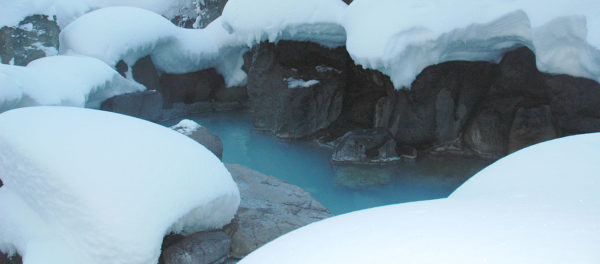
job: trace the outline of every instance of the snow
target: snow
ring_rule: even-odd
[[[169,73],[188,73],[213,67],[224,76],[227,86],[244,85],[246,80],[246,75],[241,69],[243,62],[242,55],[247,49],[241,45],[218,24],[212,24],[202,30],[179,28],[163,17],[147,10],[133,7],[110,7],[97,10],[82,16],[64,28],[60,35],[60,48],[59,53],[65,55],[79,55],[97,58],[109,65],[116,65],[120,59],[130,65],[134,65],[137,60],[150,54],[153,62],[159,71]]]
[[[19,107],[42,105],[58,105],[99,108],[101,102],[113,96],[120,94],[144,90],[143,86],[123,78],[116,71],[97,59],[86,57],[60,56],[52,56],[38,59],[29,63],[26,67],[0,64],[0,108],[0,112]]]
[[[191,136],[193,132],[197,130],[201,127],[201,125],[192,120],[188,119],[183,119],[177,124],[171,127],[171,129],[172,129],[187,136]]]
[[[283,79],[288,83],[288,88],[292,89],[295,88],[307,88],[315,85],[319,83],[319,81],[317,80],[310,80],[306,81],[301,79],[297,79],[292,77],[288,77]]]
[[[263,41],[275,42],[282,40],[311,41],[329,47],[343,46],[345,41],[345,33],[341,23],[342,18],[346,9],[346,4],[338,0],[258,0],[254,1],[238,0],[229,0],[226,5],[222,15],[223,20],[222,24],[229,32],[234,34],[241,42],[245,43],[250,47]]]
[[[26,16],[37,14],[44,14],[50,17],[56,16],[58,24],[62,28],[80,16],[92,10],[100,8],[115,6],[127,6],[143,8],[162,15],[170,19],[178,15],[183,11],[196,9],[194,1],[186,0],[1,0],[0,3],[2,7],[0,18],[0,27],[5,26],[15,26]]]
[[[345,16],[344,24],[347,34],[347,49],[356,63],[368,68],[377,69],[390,76],[396,88],[408,87],[418,73],[427,66],[451,60],[469,60],[498,61],[503,53],[518,45],[526,45],[536,52],[538,68],[543,71],[551,73],[566,73],[576,76],[600,80],[600,2],[593,0],[583,0],[569,1],[559,0],[545,1],[543,9],[536,0],[515,1],[493,0],[489,1],[415,0],[398,1],[392,0],[356,0],[349,6]]]
[[[600,257],[597,247],[600,243],[600,180],[597,176],[600,166],[596,159],[600,153],[600,133],[562,138],[535,145],[511,154],[486,168],[469,180],[447,199],[400,204],[358,211],[317,222],[289,233],[260,248],[243,259],[239,264],[266,263],[385,263],[390,261],[408,263],[599,263]]]
[[[17,250],[24,258],[24,263],[91,263],[117,263],[140,264],[157,263],[163,236],[170,232],[187,234],[201,230],[220,228],[231,220],[239,205],[239,190],[224,165],[206,148],[185,136],[170,129],[142,120],[118,114],[90,109],[67,107],[27,107],[0,113],[0,174],[5,185],[0,188],[0,251]]]

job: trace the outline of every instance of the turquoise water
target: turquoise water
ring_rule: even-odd
[[[415,162],[407,162],[385,168],[352,166],[353,167],[334,167],[329,161],[332,150],[310,141],[289,141],[277,139],[275,136],[254,131],[249,114],[242,112],[197,115],[190,118],[194,120],[220,136],[224,144],[223,163],[238,163],[296,185],[308,191],[334,214],[340,214],[356,210],[396,203],[441,198],[446,197],[471,176],[492,162],[488,160],[449,156],[438,158],[421,159]]]

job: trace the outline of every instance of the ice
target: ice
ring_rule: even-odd
[[[220,160],[203,146],[176,131],[142,120],[118,114],[91,109],[67,107],[27,107],[0,113],[0,174],[5,185],[0,188],[0,250],[17,250],[24,258],[24,263],[91,263],[117,263],[140,264],[157,263],[163,236],[170,232],[187,234],[201,230],[220,228],[233,218],[240,201],[237,186]]]
[[[145,90],[144,86],[123,78],[117,72],[101,61],[90,57],[58,56],[51,56],[32,61],[26,67],[0,64],[0,112],[19,107],[42,105],[60,105],[84,107],[99,108],[101,102],[113,96],[121,94]]]
[[[600,240],[600,194],[600,181],[597,174],[600,168],[597,158],[600,153],[600,133],[558,139],[532,146],[514,153],[494,163],[469,180],[447,199],[443,199],[386,206],[358,211],[317,222],[289,233],[258,249],[239,262],[243,264],[262,263],[386,263],[392,260],[399,263],[556,263],[599,263],[600,254],[597,250]]]

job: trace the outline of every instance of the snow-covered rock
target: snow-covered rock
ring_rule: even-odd
[[[143,86],[124,78],[111,68],[98,59],[86,57],[64,56],[52,56],[38,59],[30,63],[25,67],[0,64],[0,112],[19,107],[42,105],[58,105],[99,108],[101,103],[108,98],[120,94],[144,90]]]
[[[220,228],[232,219],[240,202],[238,189],[224,165],[203,146],[172,130],[146,121],[108,112],[81,108],[59,107],[31,107],[13,110],[0,114],[0,174],[4,183],[0,191],[0,251],[13,252],[15,248],[23,257],[25,263],[136,263],[145,264],[158,262],[163,235],[171,232],[188,234],[201,230]]]
[[[170,128],[189,137],[204,146],[220,159],[222,159],[223,153],[223,144],[219,136],[192,120],[186,119],[180,120],[180,122]]]
[[[600,180],[597,176],[600,166],[597,160],[600,148],[600,133],[562,138],[539,144],[516,152],[491,165],[469,180],[447,199],[392,205],[359,211],[327,219],[304,227],[285,235],[255,251],[242,260],[240,264],[263,263],[384,263],[390,262],[409,263],[597,263],[600,259],[597,246],[600,242],[600,194]]]
[[[47,56],[57,55],[58,51],[58,43],[59,28],[56,21],[46,16],[39,15],[35,15],[24,18],[17,26],[11,27],[0,27],[0,59],[2,63],[23,66],[36,59]]]
[[[129,7],[110,7],[93,11],[82,16],[64,28],[59,37],[61,43],[59,53],[69,55],[77,54],[97,58],[114,67],[121,59],[128,65],[133,65],[142,58],[150,54],[154,64],[158,70],[168,73],[187,73],[215,67],[225,77],[225,81],[228,86],[244,84],[247,75],[240,69],[243,63],[242,55],[246,49],[232,36],[227,33],[217,20],[206,28],[199,30],[180,28],[174,25],[167,19],[153,12],[139,8]]]

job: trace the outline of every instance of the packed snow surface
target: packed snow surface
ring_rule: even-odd
[[[561,138],[529,147],[512,154],[491,165],[469,180],[447,199],[392,205],[359,211],[327,219],[299,229],[281,237],[257,250],[242,260],[240,264],[263,263],[386,263],[391,260],[402,263],[600,263],[600,255],[596,247],[600,244],[600,185],[598,157],[600,153],[600,133]]]
[[[243,46],[219,24],[219,19],[204,29],[186,29],[177,27],[164,17],[144,9],[132,7],[108,7],[91,12],[82,16],[63,29],[60,34],[60,54],[69,55],[81,55],[97,58],[114,67],[120,59],[132,67],[138,59],[150,55],[154,64],[160,71],[168,73],[187,73],[214,67],[223,75],[228,86],[245,84],[246,75],[241,68],[243,61],[242,55],[248,49]]]
[[[52,56],[38,59],[31,62],[25,67],[19,66],[0,64],[0,112],[19,107],[42,105],[59,105],[98,108],[103,100],[119,94],[145,90],[144,86],[128,80],[119,75],[116,71],[98,59],[87,57],[61,56]]]
[[[0,250],[6,252],[16,249],[24,258],[24,262],[32,264],[77,263],[115,263],[142,264],[157,263],[163,236],[169,232],[186,233],[222,227],[232,219],[239,205],[239,192],[229,173],[219,159],[203,146],[173,130],[143,120],[104,111],[67,107],[27,107],[0,113],[0,175],[4,184],[0,189]]]

